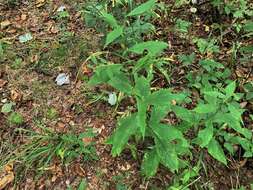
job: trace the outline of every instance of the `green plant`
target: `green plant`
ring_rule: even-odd
[[[23,134],[26,139],[26,143],[12,150],[5,152],[5,157],[4,155],[0,162],[0,168],[9,163],[17,163],[18,167],[24,167],[26,171],[33,168],[33,167],[37,168],[36,173],[43,173],[46,169],[52,162],[53,158],[57,157],[64,163],[66,164],[72,161],[74,158],[81,157],[83,161],[92,160],[97,160],[98,158],[95,147],[93,143],[86,140],[94,137],[95,135],[91,130],[77,135],[72,133],[63,134],[55,132],[41,124],[37,122],[37,125],[39,128],[37,132],[35,131],[18,128],[15,131]]]
[[[136,43],[142,41],[142,35],[154,31],[154,26],[147,21],[151,18],[157,16],[153,10],[154,10],[157,4],[155,0],[150,0],[136,7],[134,1],[116,1],[116,4],[110,8],[112,13],[108,13],[109,8],[106,3],[99,3],[95,4],[93,3],[89,6],[85,6],[84,16],[86,24],[91,27],[95,27],[97,25],[102,25],[101,29],[107,29],[102,31],[102,32],[106,34],[105,43],[104,47],[107,47],[110,43],[117,44],[121,44],[122,48]]]
[[[11,113],[8,117],[8,121],[12,124],[21,125],[24,121],[23,117],[20,113],[16,112],[11,112]]]
[[[214,39],[208,40],[201,38],[196,38],[192,41],[195,43],[196,43],[199,50],[201,54],[212,53],[218,53],[219,51],[219,46],[216,45],[217,41]]]
[[[123,60],[120,64],[115,64],[104,59],[98,60],[92,77],[89,82],[90,87],[101,84],[106,84],[111,86],[120,92],[125,97],[131,97],[134,101],[134,109],[126,110],[124,115],[118,119],[117,126],[114,132],[107,142],[108,144],[112,145],[112,156],[118,156],[126,147],[131,150],[133,157],[136,157],[136,145],[142,143],[146,144],[143,156],[141,168],[141,173],[145,176],[149,178],[155,175],[160,164],[166,167],[174,173],[184,168],[182,183],[175,184],[175,188],[182,187],[187,189],[190,177],[196,177],[199,167],[192,174],[188,161],[192,156],[191,151],[192,145],[197,145],[203,150],[207,149],[208,153],[214,158],[225,165],[227,164],[226,153],[235,154],[234,145],[242,146],[245,152],[244,157],[251,157],[253,152],[252,145],[252,132],[243,126],[242,117],[244,110],[240,106],[240,101],[244,94],[236,93],[237,82],[229,79],[231,71],[225,68],[223,64],[209,58],[200,60],[199,63],[200,68],[198,73],[190,72],[187,77],[189,81],[189,88],[196,88],[199,95],[193,109],[187,109],[187,104],[194,103],[189,92],[185,91],[178,92],[171,88],[161,88],[153,86],[154,76],[157,70],[162,73],[169,83],[170,79],[166,62],[166,58],[162,57],[163,53],[169,44],[159,41],[138,39],[131,43],[124,43],[123,51],[119,51],[118,57]],[[105,47],[109,46],[112,42],[121,43],[120,40],[128,37],[121,25],[122,21],[118,22],[112,14],[103,12],[105,5],[99,7],[102,12],[102,20],[108,24],[112,31],[105,30],[106,34]],[[135,15],[145,17],[144,13],[157,5],[155,1],[148,1],[132,9],[127,12],[129,4],[125,6],[121,14],[117,17],[123,16],[126,20],[122,22],[130,22],[128,17],[135,19]],[[213,53],[218,53],[220,50],[215,39],[195,38],[193,41],[197,46],[201,54],[209,55]],[[180,55],[179,60],[186,66],[192,64],[196,58],[194,52],[190,55]],[[187,32],[190,23],[187,23],[182,20],[178,20],[177,24],[177,28],[183,32]],[[173,113],[177,119],[177,122],[172,124],[168,122],[169,113]],[[188,130],[193,130],[196,135],[191,138],[186,137]],[[107,11],[112,9],[107,7]],[[123,97],[121,101],[125,101]]]
[[[184,93],[178,94],[172,93],[170,89],[160,90],[152,93],[150,89],[151,88],[150,84],[153,79],[153,67],[161,68],[163,62],[158,57],[167,46],[167,44],[163,42],[153,41],[148,41],[135,44],[124,52],[124,56],[133,53],[139,55],[140,59],[136,61],[134,60],[129,62],[133,64],[132,73],[125,72],[122,64],[115,64],[99,66],[96,68],[95,73],[89,82],[90,85],[97,85],[103,83],[107,83],[128,96],[131,96],[135,98],[137,111],[134,113],[130,113],[123,118],[119,119],[117,129],[108,141],[109,144],[112,144],[112,155],[114,156],[119,155],[127,144],[130,138],[134,136],[137,142],[152,138],[154,143],[150,145],[144,157],[142,167],[142,173],[148,177],[153,176],[156,172],[159,163],[163,164],[173,171],[177,170],[185,164],[179,157],[189,152],[189,145],[182,132],[174,126],[162,124],[160,122],[172,108],[172,102],[175,101],[179,104],[183,102],[186,97]],[[128,16],[135,16],[143,13],[154,4],[155,1],[149,1],[146,3],[142,4],[126,15]],[[145,71],[146,77],[140,75],[139,73]],[[109,20],[114,23],[114,19]],[[164,102],[166,102],[167,106],[164,106]],[[146,55],[143,54],[147,51]]]
[[[177,19],[176,22],[176,29],[181,32],[183,33],[187,33],[189,28],[190,27],[192,23],[181,19]]]
[[[191,188],[188,188],[200,179],[200,177],[196,178],[198,175],[199,177],[199,173],[200,167],[198,163],[198,165],[192,168],[188,168],[184,170],[181,174],[175,176],[174,181],[173,179],[173,184],[168,187],[167,190],[177,190],[181,189],[188,190]],[[197,179],[194,179],[195,178]]]
[[[250,1],[244,0],[232,0],[228,2],[227,2],[223,0],[212,0],[211,2],[213,6],[217,7],[218,8],[220,12],[225,12],[226,15],[232,14],[234,18],[244,18],[244,16],[253,16],[253,12],[250,8]]]
[[[13,102],[9,102],[11,103],[6,103],[2,106],[1,111],[3,113],[9,116],[7,118],[10,124],[19,125],[23,124],[24,120],[22,115],[20,113],[16,112],[13,110],[13,106],[17,105]]]

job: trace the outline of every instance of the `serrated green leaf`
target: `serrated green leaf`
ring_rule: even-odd
[[[129,51],[137,54],[143,54],[145,50],[147,50],[149,54],[154,55],[156,55],[162,53],[162,51],[168,47],[168,44],[164,42],[158,41],[149,41],[145,42],[139,43],[133,46],[129,49]]]
[[[140,130],[141,133],[143,138],[145,137],[146,126],[147,114],[146,116],[147,108],[147,104],[142,100],[138,98],[137,99],[137,110],[138,108],[137,116],[136,121],[137,119],[137,125]]]
[[[198,136],[197,138],[201,140],[199,141],[201,141],[199,145],[200,145],[201,148],[206,147],[209,143],[213,137],[213,124],[209,122],[207,122],[205,128],[205,129],[199,131]]]
[[[192,64],[195,59],[196,56],[195,53],[193,53],[189,55],[180,55],[178,56],[180,61],[181,62],[185,65],[187,66],[188,65]]]
[[[202,114],[213,113],[217,111],[217,106],[213,104],[205,104],[199,103],[195,109],[193,110],[197,113]]]
[[[173,106],[173,110],[177,116],[178,117],[181,119],[190,123],[195,123],[197,121],[197,117],[192,111],[180,106]]]
[[[122,26],[118,26],[118,27],[114,29],[114,30],[107,34],[106,38],[105,47],[112,43],[114,41],[119,37],[122,36],[123,32],[123,28]]]
[[[161,163],[168,168],[173,172],[178,170],[179,168],[179,159],[176,153],[175,148],[173,145],[174,144],[167,143],[163,141],[156,139],[155,138],[155,142],[156,146],[155,146],[157,154]]]
[[[205,60],[200,60],[199,62],[206,70],[210,72],[212,70],[218,68],[216,69],[224,68],[224,67],[221,63],[217,62],[212,59],[203,59]]]
[[[142,76],[135,79],[135,89],[134,89],[136,94],[139,98],[144,99],[148,96],[149,96],[151,92],[150,91],[150,85],[149,81],[144,77]]]
[[[226,165],[227,165],[227,161],[224,153],[222,148],[218,142],[213,138],[208,145],[208,151],[210,155],[219,161]]]
[[[95,72],[90,80],[89,79],[88,85],[94,86],[102,83],[106,83],[112,78],[116,75],[118,75],[121,71],[119,70],[121,70],[123,66],[120,64],[114,64],[110,65],[103,65],[96,67]]]
[[[225,95],[217,91],[202,91],[203,94],[210,96],[214,98],[218,98],[216,97],[221,98],[223,98],[221,99],[225,98]]]
[[[241,123],[242,122],[238,120],[230,113],[218,113],[215,115],[214,122],[218,122],[222,124],[226,123],[230,127],[239,133],[243,135],[247,138],[250,139],[252,137],[252,133],[249,129],[245,128],[242,128]]]
[[[120,155],[120,154],[127,143],[130,137],[135,133],[137,129],[136,122],[136,114],[134,114],[120,119],[118,122],[117,127],[115,131],[112,136],[111,136],[107,142],[108,144],[112,144],[112,155],[115,156]]]
[[[169,142],[175,140],[180,140],[182,142],[182,146],[186,147],[190,146],[189,145],[187,141],[184,137],[181,131],[179,131],[176,127],[159,123],[155,124],[154,124],[151,126],[152,130],[156,135],[159,139],[165,142]]]
[[[150,125],[154,125],[155,124],[160,123],[160,122],[167,114],[171,109],[171,107],[168,103],[168,106],[154,106],[151,113],[150,121]]]
[[[246,23],[245,24],[243,27],[243,29],[247,32],[253,32],[253,22],[251,21],[250,21]]]
[[[151,0],[147,1],[147,2],[140,5],[130,12],[127,16],[135,16],[140,15],[148,11],[154,7],[156,3],[156,0]]]
[[[160,90],[155,92],[148,96],[146,100],[149,105],[151,105],[162,106],[167,105],[172,103],[172,101],[177,101],[175,102],[180,103],[184,101],[187,96],[186,95],[182,93],[176,94],[172,93],[170,90],[166,89],[162,89]]]
[[[159,158],[157,154],[156,150],[152,149],[154,150],[151,150],[145,153],[142,163],[141,168],[142,174],[146,176],[147,177],[151,177],[155,175],[158,167],[159,165]]]
[[[104,11],[102,11],[101,14],[102,19],[106,22],[113,28],[118,28],[118,26],[116,18],[111,14],[107,13]]]
[[[132,87],[130,82],[128,78],[122,73],[121,73],[117,75],[116,75],[109,80],[108,83],[109,84],[113,87],[120,91],[125,93],[127,94],[131,94],[132,92]]]
[[[229,97],[233,96],[234,93],[236,88],[236,82],[234,81],[232,82],[228,85],[226,87],[224,90],[224,91],[226,94],[226,99],[231,98]]]

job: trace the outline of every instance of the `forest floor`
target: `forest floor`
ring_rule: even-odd
[[[92,53],[99,52],[102,48],[100,44],[101,34],[92,29],[85,26],[81,12],[86,5],[77,1],[52,1],[38,0],[36,1],[23,1],[18,5],[12,7],[0,2],[0,21],[1,25],[0,36],[0,86],[0,107],[7,103],[13,102],[12,109],[13,113],[17,113],[11,120],[8,113],[0,113],[0,160],[4,160],[5,154],[16,150],[27,142],[27,134],[18,129],[40,131],[39,125],[52,130],[56,134],[72,133],[78,135],[90,129],[97,133],[95,137],[82,138],[83,143],[92,142],[96,150],[98,159],[89,159],[85,161],[79,156],[67,163],[63,163],[59,157],[53,157],[48,167],[40,175],[40,169],[33,166],[28,169],[17,161],[9,162],[0,170],[0,188],[11,189],[77,189],[83,179],[88,189],[115,189],[119,190],[128,189],[164,189],[175,180],[174,174],[161,167],[156,176],[146,181],[139,173],[142,153],[140,148],[137,159],[133,158],[129,150],[124,151],[122,155],[117,157],[111,157],[111,147],[105,144],[106,139],[112,134],[116,124],[116,118],[125,105],[120,105],[117,110],[107,102],[108,94],[112,89],[105,87],[101,89],[86,87],[87,79],[92,76],[92,72],[86,60]],[[200,175],[190,188],[195,189],[227,189],[238,188],[242,186],[248,187],[253,181],[253,159],[231,158],[229,166],[223,166],[208,155],[204,153],[201,165],[204,169],[200,171]],[[172,32],[173,23],[168,20],[166,24],[158,21],[157,26],[161,32],[157,32],[156,38],[161,38],[170,44],[170,49],[166,52],[172,61],[173,71],[171,77],[171,84],[181,89],[185,84],[185,73],[187,72],[175,56],[180,53],[189,54],[195,51],[195,47],[184,39],[177,36]],[[208,37],[211,29],[208,13],[200,11],[199,15],[193,17],[188,5],[185,9],[174,10],[171,14],[191,20],[192,24],[191,32],[202,37]],[[232,77],[244,82],[253,80],[252,67],[252,61],[250,64],[232,66],[233,72]],[[224,34],[219,60],[223,61],[229,60],[230,42],[233,36]],[[60,86],[56,84],[55,80],[59,73],[66,73],[70,78],[70,84]],[[29,32],[33,38],[22,43],[19,37]],[[249,113],[253,114],[253,101],[244,103]],[[68,15],[59,15],[58,9],[64,6]],[[253,129],[252,121],[246,119],[248,128]],[[223,20],[229,24],[230,20]],[[198,148],[192,151],[198,152]],[[81,73],[82,77],[77,75]]]

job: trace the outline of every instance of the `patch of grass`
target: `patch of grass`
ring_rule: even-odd
[[[48,128],[40,123],[37,123],[39,133],[34,131],[18,128],[14,131],[17,131],[24,136],[26,142],[22,145],[15,148],[17,149],[6,151],[1,157],[0,168],[9,163],[14,163],[18,171],[21,167],[23,171],[22,176],[25,177],[25,172],[32,170],[39,175],[43,174],[52,163],[53,165],[53,159],[58,158],[64,165],[69,163],[78,157],[85,161],[97,160],[98,158],[94,144],[90,139],[94,138],[95,134],[90,130],[86,132],[80,134],[68,133],[65,134],[57,133]]]

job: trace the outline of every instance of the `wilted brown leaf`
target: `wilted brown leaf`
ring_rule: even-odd
[[[4,20],[4,21],[0,23],[1,29],[3,29],[9,26],[10,24],[11,26],[11,22],[8,20]]]
[[[7,81],[2,79],[0,79],[0,88],[4,87],[7,83]]]
[[[6,186],[14,180],[13,166],[12,164],[8,164],[2,169],[4,170],[0,171],[0,190],[4,189]]]
[[[11,97],[12,101],[17,102],[21,101],[22,97],[22,94],[15,90],[11,90]]]
[[[38,8],[43,6],[46,2],[46,0],[36,0],[36,7]]]

